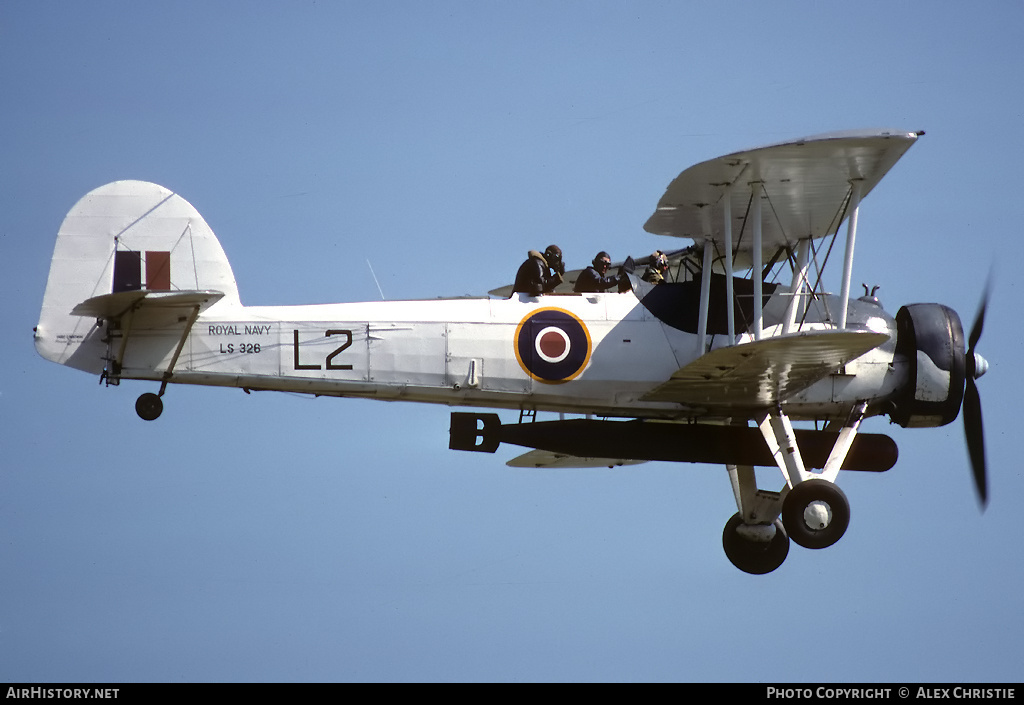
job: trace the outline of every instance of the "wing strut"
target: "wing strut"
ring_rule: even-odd
[[[761,194],[763,187],[763,182],[751,182],[751,187],[753,194],[753,241],[752,254],[753,258],[752,271],[754,315],[753,330],[754,340],[760,340],[763,332],[762,262],[762,213]]]
[[[848,302],[850,294],[854,249],[862,185],[862,179],[853,179],[851,183],[850,212],[848,219],[848,224],[844,262],[842,285],[840,301],[839,329],[845,329],[847,325]]]
[[[733,270],[732,216],[731,201],[732,185],[727,190],[723,201],[724,209],[723,213],[726,275],[727,328],[729,339],[727,344],[731,345],[735,344],[736,335],[735,330],[734,291]]]
[[[698,336],[696,356],[700,357],[707,352],[706,343],[706,336],[710,302],[710,284],[713,260],[714,243],[710,240],[705,240],[703,250],[702,270],[698,322]]]
[[[793,332],[798,311],[802,308],[804,288],[807,284],[807,273],[809,266],[809,260],[810,238],[800,239],[797,250],[797,262],[794,270],[792,284],[792,299],[787,310],[783,332],[785,334]]]
[[[735,325],[735,304],[733,258],[731,193],[734,186],[729,185],[722,200],[723,210],[724,255],[726,280],[726,300],[728,345],[734,345],[736,340]],[[710,301],[710,282],[713,266],[713,261],[715,242],[709,238],[704,241],[703,252],[698,329],[697,358],[708,352],[706,343]],[[760,202],[757,206],[759,218]],[[759,281],[754,287],[761,286]],[[755,301],[760,301],[755,294]],[[760,231],[755,228],[755,233]],[[755,307],[760,305],[756,302]]]

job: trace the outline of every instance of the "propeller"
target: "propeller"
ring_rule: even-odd
[[[988,370],[988,362],[975,351],[982,333],[989,295],[990,285],[986,285],[981,304],[970,332],[966,354],[966,385],[963,403],[964,431],[975,485],[983,510],[987,503],[988,488],[981,403],[975,380]]]

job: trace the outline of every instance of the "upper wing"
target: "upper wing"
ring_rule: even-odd
[[[730,154],[692,166],[672,181],[644,228],[650,233],[722,242],[724,238],[723,218],[725,197],[728,192],[733,224],[733,247],[740,252],[749,252],[751,245],[747,216],[754,192],[764,199],[762,223],[762,249],[774,253],[784,246],[793,247],[799,239],[833,234],[841,224],[854,182],[859,182],[861,199],[866,196],[918,138],[918,133],[889,130],[860,130],[825,134]],[[568,293],[581,270],[570,270],[556,292]],[[508,297],[512,292],[512,285],[491,290],[490,295]],[[670,260],[688,255],[688,251],[680,250],[670,254]],[[647,263],[644,258],[636,260],[638,267]]]
[[[723,225],[724,200],[728,194],[733,222],[733,244],[737,250],[751,249],[751,236],[743,237],[743,225],[754,193],[764,199],[762,231],[763,249],[773,251],[807,237],[817,238],[832,234],[840,225],[853,182],[859,182],[861,198],[865,197],[916,140],[919,134],[889,130],[861,130],[825,134],[735,153],[700,163],[682,172],[670,185],[644,228],[650,233],[722,242],[724,238]]]
[[[888,334],[865,331],[828,330],[773,337],[714,350],[676,371],[669,380],[642,397],[646,401],[670,401],[711,410],[733,410],[742,411],[770,408],[826,377],[845,364],[889,340]]]

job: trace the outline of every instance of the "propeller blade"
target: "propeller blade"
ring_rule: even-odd
[[[987,475],[982,414],[980,397],[973,377],[968,377],[966,385],[963,407],[964,427],[966,442],[976,489],[983,509],[987,504]]]
[[[970,332],[966,354],[966,385],[962,408],[966,443],[976,490],[983,510],[987,504],[987,472],[984,441],[983,421],[980,397],[975,380],[987,369],[987,363],[983,364],[983,369],[978,370],[979,358],[975,350],[982,334],[991,286],[991,273],[986,284],[981,303]]]
[[[982,332],[987,305],[987,293],[983,300],[976,317],[969,337],[968,351],[972,354],[975,349]]]
[[[970,333],[968,347],[968,355],[974,352],[983,330],[984,320],[987,308],[991,283],[991,276],[986,284],[981,303]]]

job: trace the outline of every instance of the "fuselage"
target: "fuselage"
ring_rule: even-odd
[[[189,331],[169,382],[443,404],[453,406],[525,409],[629,417],[686,418],[696,411],[676,403],[644,401],[643,395],[708,350],[749,339],[754,333],[741,331],[736,342],[721,334],[706,336],[704,351],[697,335],[658,307],[645,305],[634,292],[616,293],[450,299],[267,307],[217,303],[201,314]],[[891,334],[891,340],[787,401],[787,412],[794,418],[841,418],[856,401],[884,402],[898,385],[902,366],[894,364],[895,322],[876,304],[851,300],[848,326]],[[123,354],[118,378],[162,380],[181,338],[180,324],[133,328]],[[121,343],[123,331],[92,327],[71,364],[98,373]],[[780,334],[789,297],[786,287],[777,287],[767,300],[762,337]],[[810,307],[797,330],[832,328],[823,319],[839,307],[833,297],[821,297]]]

